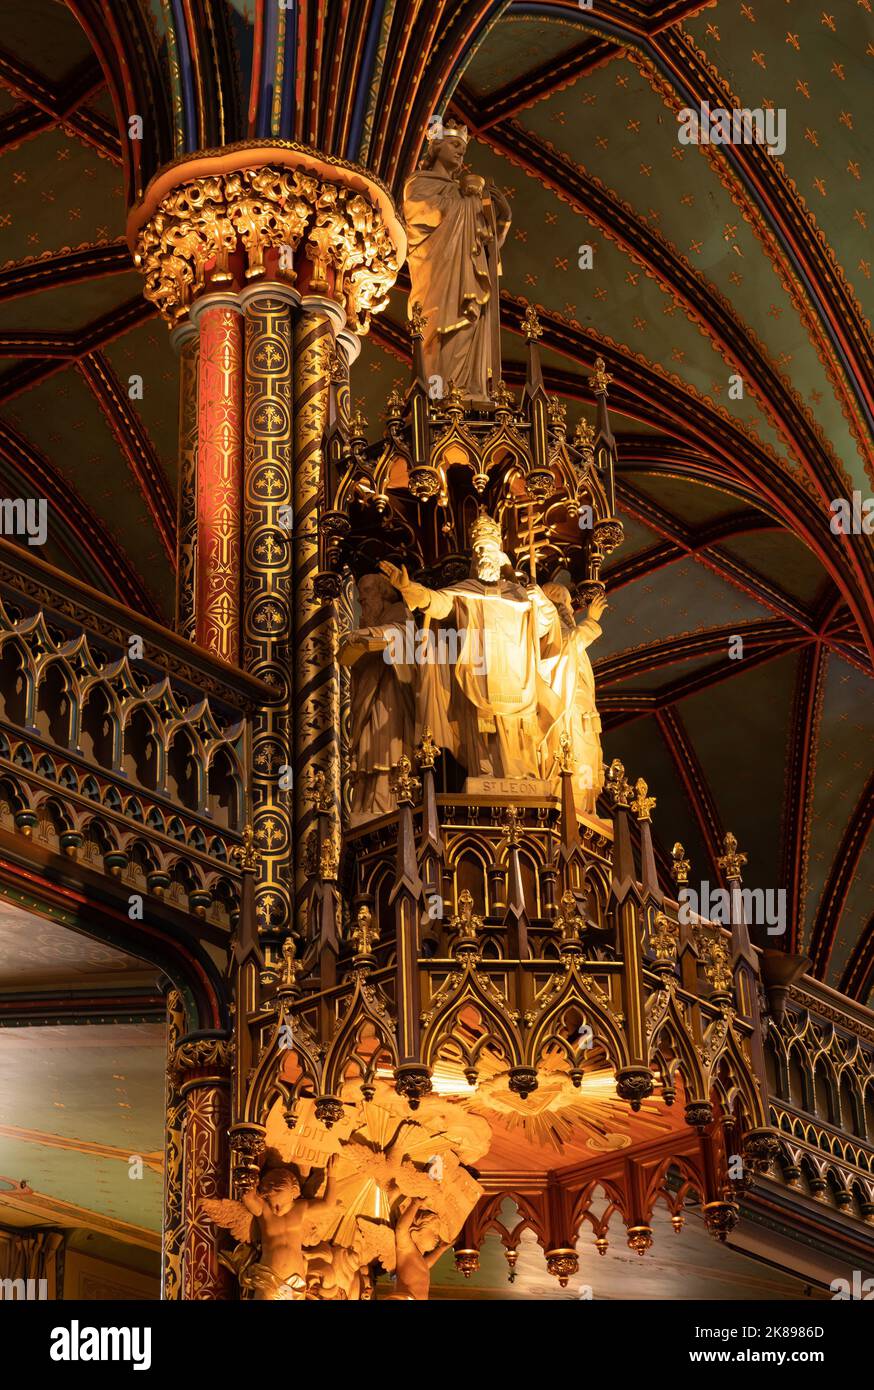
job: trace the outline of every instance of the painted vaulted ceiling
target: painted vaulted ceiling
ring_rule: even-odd
[[[157,168],[189,151],[244,139],[295,139],[364,164],[399,193],[434,111],[466,120],[471,136],[467,162],[507,191],[515,216],[503,256],[504,374],[518,388],[524,368],[520,323],[526,300],[541,314],[547,385],[566,400],[570,422],[593,408],[588,378],[597,353],[607,358],[626,542],[608,564],[609,608],[595,658],[607,753],[648,779],[658,799],[655,826],[665,846],[683,839],[697,876],[717,884],[721,834],[733,829],[749,856],[747,884],[787,892],[787,946],[808,952],[821,979],[864,1000],[874,989],[872,894],[874,567],[870,537],[831,533],[829,502],[872,493],[871,193],[874,163],[869,109],[874,47],[872,0],[716,0],[597,0],[590,10],[572,0],[470,0],[255,3],[2,0],[0,12],[0,484],[4,495],[46,495],[56,518],[42,557],[136,607],[169,622],[175,582],[176,372],[165,329],[144,299],[123,238],[126,213]],[[408,351],[403,284],[365,342],[352,389],[376,439],[388,390],[405,382]],[[702,103],[785,112],[785,150],[680,144],[676,113]],[[144,114],[143,141],[127,140],[129,114]],[[130,376],[142,377],[142,400],[128,397]]]

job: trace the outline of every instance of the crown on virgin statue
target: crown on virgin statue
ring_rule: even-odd
[[[428,128],[427,137],[429,143],[451,138],[461,138],[466,146],[469,141],[469,133],[466,125],[451,122],[443,122],[434,117]]]

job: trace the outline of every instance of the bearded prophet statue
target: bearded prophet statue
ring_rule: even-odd
[[[438,395],[447,393],[451,381],[465,403],[488,406],[490,378],[496,380],[500,373],[499,253],[511,224],[510,206],[501,192],[478,175],[462,170],[469,134],[464,126],[437,124],[429,134],[428,150],[419,169],[404,186],[403,207],[408,236],[408,258],[412,289],[409,303],[420,305],[426,321],[423,345],[426,374],[439,379]]]
[[[450,618],[457,632],[464,635],[453,663],[424,664],[417,673],[417,730],[429,729],[438,746],[449,750],[472,777],[539,778],[539,748],[543,735],[542,719],[554,717],[552,691],[543,676],[544,662],[561,658],[562,629],[556,608],[537,585],[502,577],[511,561],[502,549],[500,526],[483,513],[472,526],[473,576],[437,591],[412,581],[405,568],[399,569],[386,560],[379,566],[410,608],[424,613],[426,624]]]

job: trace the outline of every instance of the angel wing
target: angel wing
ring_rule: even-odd
[[[217,1225],[230,1231],[236,1240],[245,1243],[253,1243],[255,1217],[238,1201],[227,1199],[202,1199],[200,1203],[201,1210]]]

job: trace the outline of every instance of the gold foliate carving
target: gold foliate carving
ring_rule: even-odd
[[[241,244],[247,259],[246,275],[249,279],[264,275],[264,254],[270,249],[281,249],[280,275],[293,282],[290,256],[301,251],[312,262],[312,292],[331,295],[346,312],[348,326],[357,333],[367,333],[371,314],[383,308],[398,271],[398,254],[380,210],[364,194],[343,184],[327,182],[303,170],[267,166],[191,179],[168,193],[139,232],[133,259],[145,276],[145,295],[171,324],[183,317],[197,293],[203,289],[208,267],[213,282],[229,282],[228,257]]]
[[[392,770],[390,782],[392,790],[399,805],[413,802],[421,786],[420,780],[411,776],[412,764],[408,756],[403,754]]]
[[[672,875],[677,885],[681,886],[688,883],[688,877],[691,865],[689,860],[685,858],[685,849],[681,842],[675,842],[672,851]]]
[[[717,936],[712,936],[702,931],[696,931],[696,940],[704,966],[704,973],[713,990],[718,993],[723,993],[731,989],[733,978],[728,953],[721,939]]]
[[[243,872],[256,872],[262,861],[262,855],[255,842],[255,834],[252,824],[247,824],[244,828],[242,834],[243,844],[232,849],[232,856],[236,861]]]
[[[599,356],[595,361],[593,374],[589,380],[590,387],[595,394],[601,394],[606,395],[609,386],[613,379],[606,371],[606,365],[603,358]]]
[[[741,879],[741,867],[747,863],[748,857],[746,853],[738,852],[738,842],[736,838],[731,832],[727,832],[723,838],[724,854],[717,859],[717,863],[724,873],[727,879]]]
[[[652,921],[654,929],[651,936],[651,943],[657,960],[671,962],[676,959],[679,930],[678,924],[662,913],[657,913]]]
[[[228,1041],[220,1039],[197,1039],[183,1042],[175,1049],[174,1062],[177,1075],[192,1071],[211,1069],[217,1069],[223,1072],[227,1070],[231,1059],[231,1045]]]
[[[440,750],[434,740],[430,728],[426,728],[418,745],[415,750],[417,762],[421,768],[433,768],[437,758],[440,754]]]
[[[516,807],[510,806],[505,809],[503,822],[507,846],[512,847],[517,846],[520,842],[522,829],[520,813]]]
[[[656,804],[656,798],[647,796],[648,785],[644,779],[638,778],[635,784],[636,797],[631,803],[631,808],[639,820],[650,820],[650,813]]]

